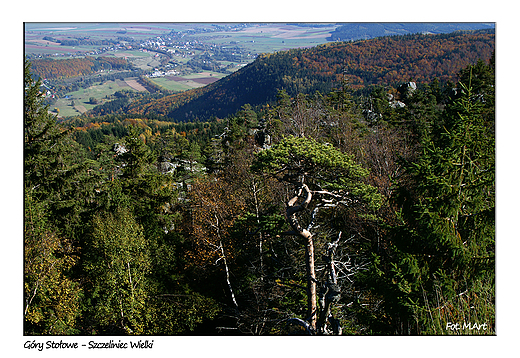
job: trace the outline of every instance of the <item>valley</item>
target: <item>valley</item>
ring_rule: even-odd
[[[139,76],[131,79],[132,83],[139,85],[129,86],[136,91],[147,91],[139,77],[149,78],[148,84],[164,91],[179,92],[204,86],[236,71],[254,60],[259,53],[299,47],[305,47],[327,42],[326,38],[336,26],[300,28],[296,25],[264,24],[115,24],[26,24],[25,47],[26,55],[32,59],[48,58],[63,59],[90,56],[114,57],[127,60],[132,69],[127,72],[139,72]],[[100,82],[93,84],[82,92],[57,90],[58,82],[48,78],[50,102],[60,118],[78,115],[94,107],[84,100],[93,96],[100,105],[116,92],[128,87],[119,83],[105,84],[111,80],[107,78],[111,71],[107,73],[99,72],[92,75]],[[65,98],[83,103],[72,107]]]

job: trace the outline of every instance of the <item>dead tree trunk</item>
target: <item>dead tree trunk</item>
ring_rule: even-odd
[[[326,264],[326,275],[321,284],[319,296],[317,292],[317,284],[321,283],[316,279],[313,235],[310,231],[312,222],[307,229],[302,227],[296,215],[303,210],[307,209],[313,197],[313,192],[309,189],[307,185],[302,183],[295,196],[288,201],[286,211],[287,220],[293,230],[291,234],[297,235],[305,240],[305,254],[307,285],[307,297],[308,313],[306,330],[315,334],[327,334],[327,324],[329,324],[333,334],[341,334],[341,327],[338,320],[334,318],[331,312],[331,308],[333,304],[338,302],[341,296],[341,287],[338,285],[334,262],[334,257],[336,249],[341,238],[341,231],[336,240],[328,244],[327,252],[323,257]],[[297,205],[299,198],[305,194],[305,200],[300,204]],[[313,212],[313,221],[316,214],[319,209],[318,206]],[[318,295],[320,306],[318,310]]]
[[[312,331],[316,332],[317,312],[317,300],[316,279],[314,261],[314,246],[312,234],[306,229],[301,226],[296,216],[297,213],[307,208],[312,199],[312,193],[306,184],[302,184],[295,196],[288,201],[286,212],[287,219],[295,234],[301,237],[305,240],[305,253],[306,265],[307,287],[308,317],[309,326]],[[304,201],[297,206],[297,202],[303,190],[305,192],[306,196]]]
[[[342,233],[340,232],[335,242],[328,243],[327,254],[323,256],[326,264],[326,276],[319,294],[319,299],[321,310],[317,324],[318,324],[317,330],[318,334],[327,334],[327,322],[330,323],[333,333],[339,335],[341,334],[341,327],[338,321],[333,316],[331,312],[332,304],[337,303],[341,297],[341,289],[337,282],[337,277],[334,262],[334,257],[335,251],[341,238]]]

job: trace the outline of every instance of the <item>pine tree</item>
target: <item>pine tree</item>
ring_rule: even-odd
[[[381,197],[375,188],[363,183],[363,178],[368,175],[368,171],[355,162],[351,156],[341,152],[329,144],[322,144],[310,138],[284,137],[284,139],[269,149],[259,152],[252,166],[253,169],[276,177],[287,185],[294,193],[286,205],[286,220],[292,230],[286,234],[295,235],[305,247],[306,280],[307,292],[307,315],[304,319],[294,318],[293,321],[303,326],[309,334],[325,333],[327,321],[335,334],[342,332],[338,321],[331,315],[330,304],[335,303],[340,299],[340,290],[334,270],[333,254],[339,240],[333,239],[329,245],[329,250],[324,256],[328,262],[326,270],[329,274],[322,283],[317,280],[315,265],[315,242],[318,232],[329,226],[325,212],[341,206],[359,209],[359,213],[373,213],[381,204]],[[318,282],[322,287],[324,296],[320,296],[321,307],[318,309]]]

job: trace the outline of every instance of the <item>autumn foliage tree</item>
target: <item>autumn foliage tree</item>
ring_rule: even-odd
[[[230,262],[236,258],[238,248],[238,244],[230,239],[231,230],[235,220],[244,210],[243,198],[231,190],[219,179],[202,178],[197,180],[193,185],[189,199],[198,204],[191,209],[192,225],[193,249],[190,253],[190,260],[198,266],[213,265],[218,265],[223,268],[222,278],[225,279],[230,302],[238,309],[238,306],[230,276]]]
[[[125,59],[113,57],[99,57],[96,59],[87,57],[85,58],[61,59],[36,59],[32,61],[32,73],[40,78],[47,79],[55,79],[71,77],[75,76],[88,75],[99,69],[123,69],[128,67],[128,63]]]
[[[79,314],[81,292],[78,282],[70,278],[70,269],[76,264],[78,257],[71,242],[60,236],[58,231],[46,217],[47,212],[44,205],[37,201],[30,193],[26,193],[24,205],[25,209],[24,252],[24,332],[28,334],[44,334],[57,335],[77,333],[76,324]]]
[[[294,49],[272,53],[261,54],[255,61],[241,70],[207,86],[164,97],[156,100],[135,102],[129,106],[132,113],[146,114],[156,113],[178,121],[185,121],[199,119],[208,119],[213,116],[225,117],[234,113],[247,102],[254,106],[275,102],[278,89],[285,89],[290,96],[295,97],[299,94],[327,93],[345,77],[356,91],[374,85],[396,84],[411,80],[427,83],[436,78],[443,83],[450,81],[455,82],[459,71],[480,58],[489,59],[493,53],[495,37],[494,33],[453,33],[441,35],[416,34],[403,36],[388,36],[351,42],[332,42],[306,49]]]
[[[87,247],[85,269],[90,279],[91,290],[92,318],[100,326],[94,326],[95,331],[100,333],[123,334],[142,334],[145,326],[147,313],[145,310],[147,302],[147,277],[151,270],[149,245],[146,243],[142,227],[135,220],[128,209],[120,209],[114,214],[105,214],[94,216],[89,242]]]

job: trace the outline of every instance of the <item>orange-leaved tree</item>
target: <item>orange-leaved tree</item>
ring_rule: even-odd
[[[191,225],[192,249],[187,254],[189,261],[193,264],[198,266],[217,265],[221,264],[224,269],[229,294],[234,307],[238,308],[230,277],[229,262],[235,258],[236,250],[236,244],[229,238],[235,220],[244,210],[245,205],[242,197],[228,188],[222,180],[215,177],[198,178],[193,184],[188,197],[191,204]]]

